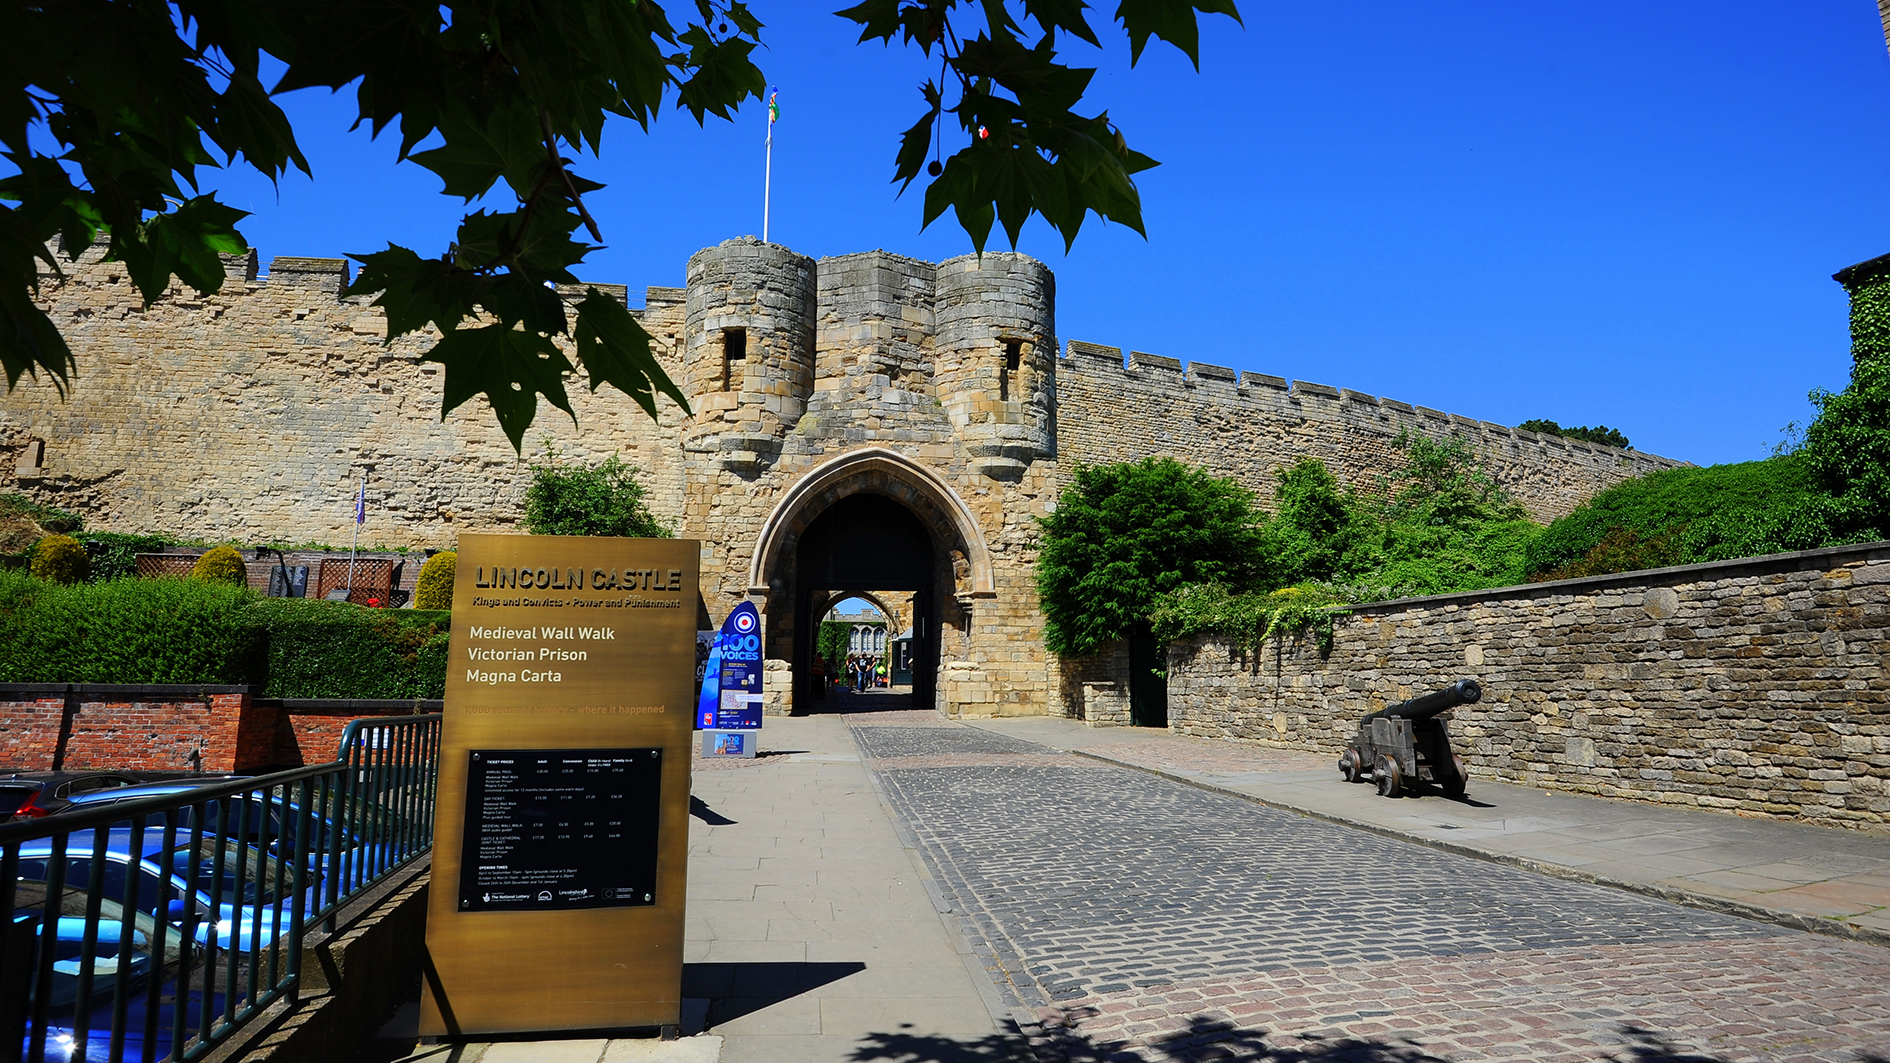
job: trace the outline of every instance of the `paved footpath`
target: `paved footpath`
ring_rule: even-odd
[[[409,1003],[357,1057],[361,1063],[708,1063],[840,1063],[848,1060],[901,1059],[901,1045],[917,1045],[955,1060],[1029,1059],[1008,1016],[932,886],[922,863],[884,807],[841,716],[767,720],[760,758],[694,763],[684,981],[684,1039],[669,1044],[646,1039],[554,1039],[416,1047],[417,1003]]]
[[[1472,1060],[1869,1061],[1890,1059],[1890,950],[1475,859],[1294,813],[1023,739],[1002,722],[973,728],[919,712],[850,717],[857,740],[1012,1007],[1034,1012],[1042,1025],[1028,1030],[1040,1057],[1086,1060]],[[907,1059],[954,1059],[944,1048]]]

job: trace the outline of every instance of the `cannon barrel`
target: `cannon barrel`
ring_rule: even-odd
[[[1364,718],[1366,722],[1381,718],[1404,718],[1414,720],[1428,719],[1460,705],[1473,704],[1480,700],[1481,688],[1474,679],[1464,678],[1446,687],[1387,707]]]

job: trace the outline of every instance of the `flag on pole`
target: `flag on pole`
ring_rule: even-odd
[[[770,127],[777,121],[779,116],[778,95],[778,88],[771,86],[769,90],[769,99],[768,103],[769,121]]]
[[[365,480],[362,479],[357,499],[357,504],[355,512],[355,522],[357,525],[364,524],[365,520]]]

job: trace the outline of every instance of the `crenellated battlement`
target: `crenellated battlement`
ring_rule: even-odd
[[[1390,468],[1392,443],[1402,432],[1465,440],[1486,456],[1498,478],[1541,521],[1562,515],[1596,491],[1623,478],[1687,464],[1672,459],[1526,431],[1353,390],[1145,353],[1072,339],[1059,360],[1059,388],[1065,458],[1092,463],[1161,454],[1183,457],[1241,480],[1268,498],[1272,471],[1306,453],[1321,458],[1343,479],[1356,484]]]

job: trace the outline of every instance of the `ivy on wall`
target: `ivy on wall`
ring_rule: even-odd
[[[1843,286],[1850,297],[1850,327],[1854,363],[1860,364],[1890,354],[1890,255],[1885,255],[1841,270],[1833,277]]]

